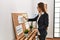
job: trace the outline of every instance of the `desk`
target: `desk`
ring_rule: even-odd
[[[36,29],[33,29],[33,31],[32,32],[31,31],[28,33],[28,37],[26,38],[22,32],[22,35],[21,35],[22,37],[20,37],[20,39],[17,39],[17,40],[35,40],[35,36],[36,36],[37,30]],[[23,36],[22,35],[23,35]]]

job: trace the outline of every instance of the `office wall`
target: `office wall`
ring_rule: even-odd
[[[12,20],[11,13],[14,12],[20,12],[29,13],[29,16],[32,12],[31,9],[32,11],[31,6],[31,0],[0,0],[0,40],[14,40],[14,33],[12,24]]]
[[[25,12],[25,13],[28,13],[30,19],[32,16],[33,13],[36,13],[36,10],[35,10],[36,8],[35,8],[35,5],[38,1],[37,0],[35,1],[33,0],[33,1],[32,0],[0,0],[0,40],[14,40],[15,37],[14,36],[13,26],[12,26],[12,17],[11,17],[11,14],[12,12]],[[49,0],[49,1],[48,0],[45,0],[45,2],[47,2],[48,3],[48,13],[49,13],[50,17],[49,19],[50,19],[49,29],[48,29],[48,37],[54,37],[52,36],[53,32],[52,31],[53,31],[53,24],[52,23],[54,22],[52,21],[53,20],[53,17],[52,16],[53,16],[53,0]],[[40,0],[39,0],[40,1]],[[44,1],[44,0],[43,1]],[[34,4],[34,5],[33,5]]]
[[[15,10],[14,6],[16,5],[14,5],[12,0],[0,0],[0,40],[13,40],[14,38],[14,32],[12,26],[11,14],[13,11],[14,10]]]

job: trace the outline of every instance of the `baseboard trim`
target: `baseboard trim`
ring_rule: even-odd
[[[60,38],[45,38],[48,40],[60,40]]]
[[[51,39],[52,40],[54,38],[45,38],[47,39]]]
[[[48,39],[54,39],[52,38],[45,38]]]

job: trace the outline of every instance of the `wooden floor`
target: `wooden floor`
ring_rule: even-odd
[[[60,40],[60,38],[48,38],[45,40]]]
[[[46,40],[60,40],[60,38],[46,38]],[[40,37],[39,34],[38,37]]]

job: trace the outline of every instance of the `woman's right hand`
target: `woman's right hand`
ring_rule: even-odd
[[[28,18],[24,16],[22,17],[26,20],[28,20]]]

